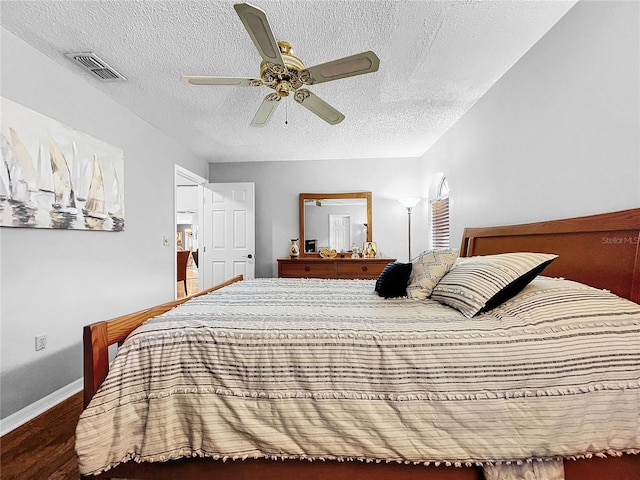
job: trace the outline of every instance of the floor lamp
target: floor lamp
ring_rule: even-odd
[[[412,208],[416,206],[418,202],[422,199],[418,197],[408,197],[399,199],[399,202],[406,208],[408,215],[408,261],[411,261],[411,214]]]

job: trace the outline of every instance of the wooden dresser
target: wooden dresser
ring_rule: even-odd
[[[278,265],[278,277],[330,278],[351,279],[377,279],[388,263],[395,262],[394,258],[341,258],[327,259],[319,257],[307,256],[299,258],[281,258],[277,259]]]

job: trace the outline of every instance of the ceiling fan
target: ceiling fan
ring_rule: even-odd
[[[302,61],[291,53],[292,45],[285,41],[276,42],[265,13],[258,8],[248,4],[242,3],[233,6],[249,34],[262,59],[259,78],[207,76],[181,76],[182,82],[193,85],[267,86],[275,91],[265,97],[251,123],[253,127],[266,125],[276,109],[281,99],[291,94],[298,103],[330,124],[336,125],[346,118],[343,114],[310,91],[306,86],[378,71],[379,59],[373,51],[364,52],[307,68]]]

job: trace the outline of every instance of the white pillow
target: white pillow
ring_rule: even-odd
[[[425,299],[430,296],[434,288],[440,280],[451,268],[458,257],[459,249],[436,250],[423,251],[420,255],[412,260],[412,272],[407,289],[407,297],[417,299]]]

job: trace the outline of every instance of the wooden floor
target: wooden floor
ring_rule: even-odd
[[[75,440],[75,430],[82,408],[82,391],[41,415],[3,436],[0,441],[0,479],[5,480],[77,480],[79,476],[78,467],[74,448]]]

